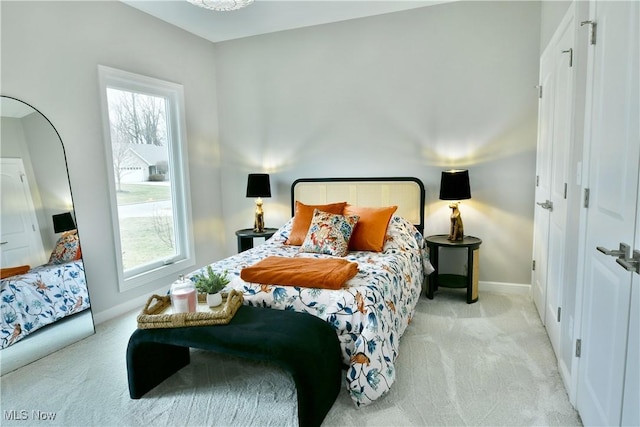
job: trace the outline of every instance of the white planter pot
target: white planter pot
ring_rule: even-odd
[[[207,294],[207,303],[209,307],[215,307],[219,306],[222,302],[222,296],[220,292],[213,294]]]

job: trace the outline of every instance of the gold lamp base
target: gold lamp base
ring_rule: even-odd
[[[458,202],[454,202],[448,205],[452,210],[450,218],[451,224],[450,228],[450,232],[448,238],[449,241],[462,241],[464,237],[464,230],[463,223],[460,212],[458,208]]]
[[[264,232],[264,214],[262,206],[263,204],[262,200],[259,196],[256,200],[256,208],[254,222],[254,227],[253,231],[260,233]]]

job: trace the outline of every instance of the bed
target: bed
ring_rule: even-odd
[[[343,362],[347,367],[345,379],[351,397],[357,406],[369,405],[388,392],[396,377],[395,362],[398,356],[399,340],[413,317],[425,276],[433,271],[422,235],[424,224],[424,186],[417,178],[330,178],[326,179],[301,179],[294,182],[291,189],[292,218],[262,245],[211,264],[213,270],[220,273],[227,272],[232,279],[228,287],[242,291],[247,305],[309,313],[324,320],[333,326],[339,338]],[[322,282],[282,285],[286,280],[275,283],[246,281],[242,278],[258,264],[273,257],[291,259],[339,260],[357,264],[357,273],[336,289],[328,289]],[[347,253],[340,256],[315,251],[313,245],[308,251],[314,227],[322,234],[317,221],[323,211],[314,207],[345,203],[341,208],[333,207],[345,215],[324,212],[325,216],[337,221],[346,221],[359,213],[360,226],[356,220],[354,229],[370,224],[371,213],[385,212],[386,218],[379,247],[374,243],[371,250],[361,250],[369,245],[349,247]],[[312,223],[303,232],[307,234],[301,245],[295,238],[304,207],[308,210],[313,207]],[[356,237],[355,231],[348,244],[351,245]]]
[[[72,315],[82,312],[90,307],[89,297],[85,278],[83,261],[79,259],[58,264],[48,264],[34,268],[24,273],[2,279],[0,289],[0,349],[5,349],[44,327]]]

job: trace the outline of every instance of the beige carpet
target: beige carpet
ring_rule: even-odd
[[[374,404],[360,409],[355,407],[344,388],[322,426],[403,426],[450,425],[454,426],[581,425],[578,415],[571,406],[556,367],[555,356],[530,298],[520,295],[481,293],[479,303],[467,305],[460,291],[442,289],[433,301],[421,298],[415,318],[402,339],[397,368],[397,381],[389,394]],[[4,426],[56,425],[73,426],[240,426],[247,425],[274,426],[297,425],[297,409],[294,383],[285,372],[272,366],[201,351],[192,351],[192,363],[139,400],[131,400],[128,394],[125,355],[128,338],[136,326],[136,311],[98,326],[97,334],[7,375],[1,378],[0,424]],[[56,417],[47,421],[37,420],[38,414]]]

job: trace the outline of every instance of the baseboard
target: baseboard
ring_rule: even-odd
[[[480,294],[484,291],[488,292],[517,294],[528,295],[530,294],[530,284],[519,284],[515,283],[499,282],[479,281],[478,285]]]
[[[122,315],[136,309],[142,310],[151,295],[143,295],[132,299],[126,302],[97,313],[93,312],[94,322],[97,325]],[[169,290],[162,288],[154,292],[160,295],[164,294]]]

